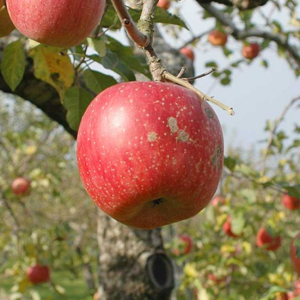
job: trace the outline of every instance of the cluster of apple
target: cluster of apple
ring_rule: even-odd
[[[225,46],[227,42],[227,34],[222,32],[218,30],[212,30],[208,35],[208,40],[212,46]],[[255,43],[245,43],[242,48],[242,56],[247,59],[253,59],[258,56],[260,52],[260,48],[259,44]],[[194,61],[195,56],[193,50],[189,47],[184,47],[180,49],[180,52],[188,58]]]
[[[268,228],[259,228],[256,238],[256,243],[258,247],[262,247],[268,251],[275,251],[281,246],[282,240],[281,236],[270,233]],[[295,243],[300,237],[300,233],[293,238],[291,243],[290,250],[290,256],[293,268],[296,273],[300,275],[300,258],[298,258],[296,254],[297,250]],[[300,199],[287,194],[283,194],[282,199],[282,204],[289,210],[297,210],[300,206]],[[286,293],[282,293],[278,296],[276,300],[287,300],[295,298],[300,295],[300,280],[295,282],[295,288],[293,292]],[[223,230],[226,235],[233,238],[238,238],[242,235],[237,235],[232,232],[231,225],[231,217],[229,216],[226,221],[223,225]],[[214,207],[218,207],[223,205],[226,203],[226,199],[218,194],[212,199],[211,203]],[[217,278],[214,276],[210,276],[210,279],[219,284],[226,280],[223,278]]]

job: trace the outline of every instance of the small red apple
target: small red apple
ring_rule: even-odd
[[[105,8],[105,0],[89,0],[87,1],[77,0],[6,0],[7,7],[12,21],[18,30],[27,37],[39,42],[53,46],[66,48],[74,46],[78,44],[84,40],[100,22]]]
[[[224,46],[227,42],[227,34],[226,34],[222,32],[217,30],[214,30],[210,32],[208,36],[208,41],[214,46]]]
[[[214,282],[215,284],[219,285],[226,281],[227,277],[226,279],[226,276],[220,277],[215,276],[213,273],[211,273],[208,275],[208,279]]]
[[[289,195],[288,194],[284,194],[282,197],[282,203],[287,209],[292,210],[298,210],[296,209],[300,208],[300,199]]]
[[[265,247],[266,250],[272,251],[276,251],[281,245],[281,236],[273,236],[268,232],[266,228],[262,228],[258,231],[256,240],[258,248],[259,247]]]
[[[186,255],[186,254],[190,253],[193,247],[193,242],[192,238],[188,235],[180,235],[179,237],[181,246],[183,246],[179,248],[181,249],[174,249],[173,252],[176,256],[182,255]]]
[[[276,296],[276,300],[289,300],[290,299],[287,293],[286,292],[282,292],[280,293]]]
[[[242,52],[243,57],[247,59],[253,59],[258,56],[258,55],[260,51],[260,46],[256,43],[252,43],[248,45],[243,45]]]
[[[240,235],[237,235],[232,232],[231,227],[231,217],[228,217],[226,221],[223,225],[223,231],[224,231],[226,235],[231,237],[236,238],[240,237]]]
[[[295,280],[294,285],[294,294],[295,296],[299,296],[300,294],[300,279],[296,279],[298,280]]]
[[[223,156],[223,140],[221,127],[217,117],[207,102],[200,100],[196,94],[187,89],[171,83],[153,82],[128,82],[115,85],[100,93],[89,106],[82,119],[78,133],[77,146],[77,157],[80,175],[86,189],[91,197],[102,210],[115,219],[129,226],[144,229],[150,229],[162,226],[190,218],[206,207],[216,190],[222,172]]]
[[[215,196],[212,200],[211,202],[212,206],[216,207],[224,205],[226,202],[225,198],[219,195],[217,196]]]
[[[193,50],[189,47],[184,47],[180,49],[180,53],[187,57],[188,58],[193,62],[195,58],[195,56]]]
[[[170,7],[171,3],[169,0],[159,0],[157,4],[157,6],[162,8],[162,9],[166,10]]]
[[[293,239],[291,243],[290,251],[290,255],[292,263],[293,268],[297,274],[298,273],[300,276],[300,257],[299,259],[296,255],[296,249],[297,251],[295,244],[296,240],[300,239],[300,233],[293,238]]]
[[[29,180],[25,178],[21,177],[18,177],[12,182],[11,187],[12,192],[17,195],[28,195],[30,192],[30,188],[31,184]]]
[[[98,292],[96,292],[93,297],[93,300],[99,300],[99,296]]]
[[[29,268],[26,273],[28,278],[30,282],[34,284],[38,284],[48,282],[50,281],[50,270],[48,266],[45,266],[37,264],[30,267]]]

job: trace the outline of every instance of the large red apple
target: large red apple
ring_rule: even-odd
[[[169,0],[159,0],[157,4],[157,6],[161,7],[162,9],[166,10],[170,7],[171,3]]]
[[[256,43],[252,43],[248,45],[244,45],[242,49],[242,54],[244,58],[249,59],[253,59],[258,56],[258,55],[260,51],[260,46]]]
[[[50,270],[48,266],[45,266],[37,264],[30,267],[29,268],[26,273],[27,276],[30,282],[34,284],[38,284],[48,282],[50,281]]]
[[[292,263],[292,265],[296,273],[298,273],[300,276],[300,259],[298,256],[297,258],[296,252],[297,248],[295,244],[296,240],[300,239],[300,233],[293,238],[293,239],[291,243],[290,251],[290,255]]]
[[[79,0],[6,0],[8,11],[12,21],[20,32],[27,37],[39,42],[53,46],[66,48],[77,45],[87,37],[101,20],[104,10],[105,4],[105,0],[89,0],[87,1]]]
[[[240,237],[240,235],[236,235],[236,234],[232,232],[231,225],[231,217],[228,217],[226,221],[223,225],[223,230],[226,235],[231,237],[236,238]]]
[[[222,32],[217,30],[214,30],[210,32],[208,36],[208,41],[214,46],[225,46],[225,45],[227,42],[227,34],[226,34]]]
[[[287,209],[292,210],[298,210],[296,209],[300,208],[300,199],[289,195],[288,194],[284,194],[282,197],[282,203]]]
[[[180,53],[187,57],[188,58],[193,62],[195,58],[195,57],[194,53],[192,49],[188,47],[184,47],[180,49]]]
[[[19,195],[28,195],[30,192],[30,188],[31,184],[29,180],[25,178],[21,177],[15,178],[11,185],[11,189],[14,194]]]
[[[144,229],[156,228],[194,216],[208,204],[216,189],[221,175],[223,162],[223,139],[221,126],[216,115],[208,103],[199,99],[196,94],[187,89],[171,83],[151,82],[131,82],[115,85],[99,94],[90,105],[83,116],[78,133],[77,156],[80,174],[85,187],[91,197],[102,210],[115,219],[129,226]]]
[[[272,251],[276,251],[281,245],[281,236],[274,236],[270,233],[268,232],[266,228],[262,228],[259,231],[258,230],[256,242],[257,240],[257,246],[259,247],[263,247],[267,250]]]

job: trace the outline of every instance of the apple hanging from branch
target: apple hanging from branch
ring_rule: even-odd
[[[287,209],[292,210],[298,210],[296,209],[300,208],[300,199],[289,195],[288,194],[284,194],[282,197],[282,203]]]
[[[32,284],[38,284],[45,283],[50,281],[50,270],[48,266],[44,266],[39,264],[35,264],[37,265],[30,266],[27,271],[26,274],[29,280]]]
[[[14,194],[20,196],[29,195],[30,191],[31,183],[27,178],[19,177],[15,179],[14,180],[11,185],[11,189]]]
[[[276,251],[281,245],[281,236],[275,234],[271,232],[271,229],[263,228],[262,228],[258,231],[257,235],[257,239],[256,239],[258,248],[259,247],[264,247],[266,250],[271,251]]]
[[[89,106],[82,119],[78,133],[77,146],[77,158],[81,178],[87,191],[96,204],[105,212],[113,218],[129,226],[144,229],[150,229],[163,226],[189,218],[195,215],[207,205],[216,191],[222,170],[223,162],[223,138],[222,131],[218,118],[208,103],[200,99],[194,92],[174,84],[158,82],[130,82],[116,85],[100,93]]]
[[[91,0],[87,1],[77,0],[6,0],[8,11],[12,21],[18,30],[25,36],[41,43],[53,46],[66,48],[74,46],[78,44],[84,40],[100,22],[105,9],[105,0]]]
[[[195,56],[194,51],[189,47],[184,47],[180,49],[180,53],[187,57],[188,58],[193,62],[194,62]]]

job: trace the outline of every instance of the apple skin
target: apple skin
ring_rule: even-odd
[[[225,198],[219,195],[218,195],[214,197],[211,201],[212,206],[216,207],[224,205],[226,202]]]
[[[300,238],[300,233],[293,238],[293,239],[291,243],[290,251],[290,255],[292,263],[293,268],[297,274],[298,273],[300,276],[300,257],[299,259],[296,255],[296,246],[294,244],[297,239]],[[300,286],[299,289],[300,291]]]
[[[208,36],[208,41],[214,46],[225,46],[225,45],[227,42],[227,34],[226,34],[222,32],[217,30],[214,30],[210,32]]]
[[[284,194],[282,197],[282,203],[287,209],[292,210],[298,210],[296,209],[300,208],[300,199],[289,195],[288,194]]]
[[[256,241],[258,247],[265,247],[266,250],[271,251],[276,251],[281,245],[281,236],[272,237],[267,231],[266,228],[262,228],[258,231]]]
[[[15,28],[10,18],[7,10],[2,0],[0,0],[0,38],[9,35]]]
[[[25,178],[21,177],[15,178],[11,185],[11,189],[14,194],[17,195],[21,196],[22,195],[29,195],[30,191],[31,184],[29,180]]]
[[[188,58],[193,62],[194,62],[195,57],[194,53],[192,49],[188,47],[184,47],[180,49],[180,53],[187,57]]]
[[[100,22],[104,11],[105,4],[105,0],[90,0],[88,1],[76,0],[6,0],[8,11],[12,21],[18,30],[25,36],[38,42],[49,45],[59,47],[66,48],[74,46],[78,44],[84,40]]]
[[[172,3],[168,0],[159,0],[157,4],[158,7],[160,7],[165,10],[168,10],[171,4]]]
[[[27,276],[29,280],[32,284],[38,284],[48,282],[50,281],[50,270],[48,266],[44,266],[37,264],[36,265],[30,266],[26,273]]]
[[[231,237],[236,238],[240,237],[240,235],[237,235],[232,232],[231,227],[231,217],[228,217],[226,221],[223,225],[223,230],[226,235]]]
[[[260,51],[260,47],[257,43],[253,43],[248,45],[243,45],[242,52],[243,57],[247,59],[253,59],[258,56],[258,55]]]
[[[82,119],[78,133],[77,146],[77,157],[80,175],[86,190],[97,205],[110,216],[122,223],[132,227],[143,229],[152,229],[190,218],[206,207],[216,190],[220,179],[223,163],[223,136],[221,127],[216,115],[208,103],[200,100],[196,94],[187,89],[171,83],[151,82],[129,82],[115,85],[100,93],[88,107]]]

